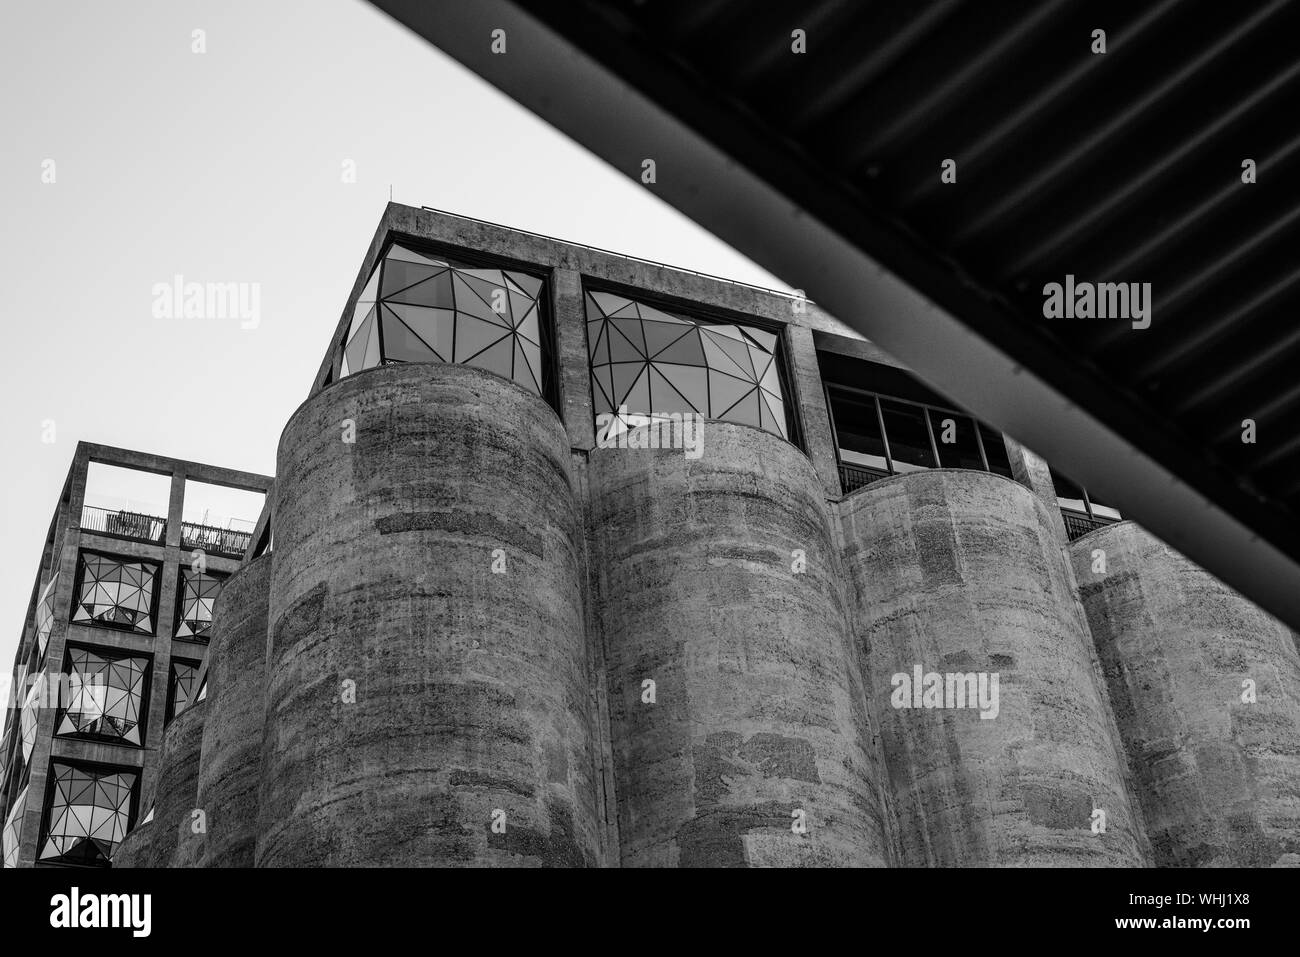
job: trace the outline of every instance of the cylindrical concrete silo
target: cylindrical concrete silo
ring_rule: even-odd
[[[558,417],[541,399],[490,373],[462,365],[406,364],[379,367],[346,377],[303,403],[285,427],[278,454],[272,583],[269,610],[267,717],[263,750],[258,866],[420,865],[585,865],[598,863],[601,854],[588,660],[581,594],[581,524],[568,469],[569,443]]]
[[[195,830],[199,820],[193,813],[201,809],[197,802],[197,785],[204,720],[205,701],[194,701],[166,727],[159,757],[159,768],[154,800],[153,834],[148,862],[150,867],[195,867],[201,854],[205,833]]]
[[[846,560],[857,587],[856,625],[869,659],[868,695],[880,720],[905,866],[1142,865],[1146,859],[1145,835],[1129,799],[1122,755],[1089,634],[1075,596],[1062,546],[1051,529],[1045,508],[1026,487],[992,473],[936,469],[877,481],[840,502]]]
[[[260,764],[265,704],[265,660],[267,640],[267,615],[272,556],[267,554],[250,562],[226,582],[214,606],[208,657],[209,665],[201,758],[197,789],[199,806],[207,816],[207,831],[201,864],[206,867],[251,867],[254,863]]]
[[[112,868],[137,868],[149,866],[152,851],[153,821],[134,826],[114,851],[111,861]],[[148,812],[142,809],[142,815]]]
[[[703,425],[703,456],[689,459],[682,449],[603,448],[592,452],[589,469],[591,562],[607,667],[611,735],[619,813],[621,861],[624,866],[879,866],[889,863],[889,827],[880,789],[880,767],[846,615],[844,585],[821,482],[802,452],[775,435],[740,425],[710,421]]]
[[[1166,867],[1300,865],[1300,660],[1289,629],[1135,524],[1125,521],[1088,534],[1070,545],[1076,573],[1145,814],[1155,863]]]

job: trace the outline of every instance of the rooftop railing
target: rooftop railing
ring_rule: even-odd
[[[1068,541],[1073,541],[1092,531],[1114,523],[1114,520],[1096,518],[1070,509],[1062,508],[1061,512],[1067,533]]]
[[[248,531],[210,526],[191,522],[182,522],[181,533],[181,546],[186,549],[199,549],[208,553],[238,558],[243,556],[252,539],[252,532]]]
[[[118,510],[86,505],[82,509],[81,529],[110,536],[151,543],[161,543],[165,541],[166,527],[166,519],[158,516],[124,510]]]
[[[839,468],[839,475],[843,494],[847,495],[877,480],[889,477],[889,472],[865,466],[840,463]]]

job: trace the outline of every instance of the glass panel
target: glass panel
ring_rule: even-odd
[[[144,634],[153,634],[152,607],[155,574],[156,570],[152,565],[121,561],[93,553],[83,553],[81,557],[81,580],[77,603],[74,608],[72,620],[99,623],[128,629]]]
[[[1087,510],[1082,489],[1075,483],[1052,470],[1051,475],[1057,496],[1059,505],[1063,508],[1074,510],[1085,514]]]
[[[874,397],[841,391],[831,388],[830,398],[841,459],[845,464],[865,466],[883,471],[889,471],[881,436]]]
[[[1009,478],[1013,478],[1012,472],[1004,440],[1002,434],[980,423],[980,431],[984,449],[990,471],[1003,475]]]
[[[38,859],[42,862],[106,866],[129,828],[137,774],[133,771],[94,769],[56,762],[51,767],[49,809],[39,846]]]
[[[1112,506],[1099,501],[1097,497],[1092,490],[1087,490],[1087,496],[1092,515],[1096,518],[1115,520],[1120,520],[1121,516],[1120,512]]]
[[[890,451],[896,473],[936,467],[927,429],[923,407],[881,399],[880,404]]]
[[[149,663],[148,659],[129,656],[117,657],[80,648],[69,648],[68,653],[69,696],[57,718],[56,734],[68,736],[88,736],[119,741],[136,745],[142,744],[142,720]]]
[[[973,420],[963,415],[932,409],[928,409],[932,430],[942,467],[980,470],[984,468],[977,441]]]

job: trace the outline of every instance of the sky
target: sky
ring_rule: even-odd
[[[0,260],[7,300],[0,442],[6,458],[0,512],[0,657],[7,672],[20,636],[50,519],[79,439],[271,475],[282,425],[305,397],[387,200],[424,205],[760,285],[785,288],[784,284],[366,3],[356,0],[53,0],[0,7]],[[184,282],[257,284],[261,320],[157,317],[154,286]]]

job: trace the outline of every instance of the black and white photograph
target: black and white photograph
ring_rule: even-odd
[[[550,937],[563,910],[608,947],[694,922],[714,933],[740,914],[758,942],[862,912],[880,943],[956,942],[975,920],[1082,941],[1205,939],[1224,949],[1294,934],[1289,868],[1300,868],[1300,0],[49,0],[0,11],[0,246],[7,290],[0,622],[0,813],[7,920],[16,934],[179,946],[271,943],[270,925],[310,946],[371,945],[468,921],[471,947],[504,932]],[[684,870],[670,879],[584,881],[595,869]],[[782,870],[750,885],[700,871]]]

